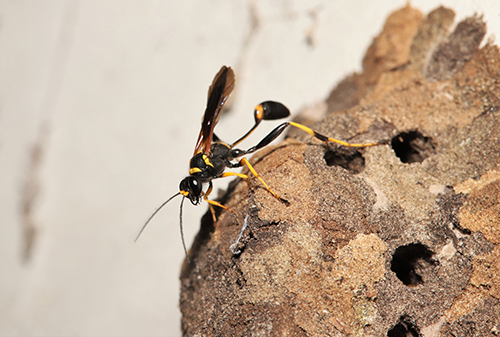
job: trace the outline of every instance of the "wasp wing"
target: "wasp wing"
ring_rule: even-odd
[[[214,128],[220,118],[220,114],[223,106],[234,87],[235,83],[235,78],[233,70],[229,67],[223,66],[222,67],[215,77],[209,89],[207,105],[202,121],[202,125],[198,139],[195,147],[194,154],[196,154],[201,151],[208,155],[213,138]]]

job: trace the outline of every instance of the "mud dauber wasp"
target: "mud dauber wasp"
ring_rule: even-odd
[[[201,130],[195,147],[194,154],[190,161],[189,175],[180,182],[179,191],[159,206],[142,227],[136,239],[137,240],[145,228],[152,219],[166,204],[179,195],[183,196],[180,206],[180,227],[182,242],[186,256],[188,256],[183,234],[182,219],[182,211],[184,199],[188,198],[194,206],[200,204],[202,198],[208,202],[214,221],[216,220],[214,206],[220,207],[232,212],[229,208],[214,200],[207,199],[213,188],[212,180],[225,177],[234,176],[249,180],[249,175],[233,172],[225,172],[226,168],[237,168],[246,166],[253,175],[260,180],[267,190],[277,199],[286,205],[290,205],[288,201],[282,198],[272,190],[259,175],[244,156],[252,153],[268,145],[273,141],[289,126],[294,126],[327,143],[332,142],[349,147],[366,147],[384,144],[379,142],[360,144],[354,144],[327,137],[303,125],[291,121],[282,123],[273,130],[256,145],[246,150],[236,149],[235,146],[248,137],[256,128],[262,120],[275,120],[290,117],[290,111],[282,103],[271,101],[266,101],[257,105],[254,111],[255,124],[248,132],[232,144],[223,143],[214,133],[214,128],[219,120],[223,106],[233,90],[235,83],[235,76],[233,70],[229,67],[223,66],[216,75],[209,89],[207,106],[203,117]],[[208,184],[207,191],[203,191],[203,184]]]

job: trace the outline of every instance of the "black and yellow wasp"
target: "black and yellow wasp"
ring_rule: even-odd
[[[203,117],[201,130],[195,147],[194,154],[190,161],[189,175],[180,182],[179,191],[167,200],[151,215],[142,228],[137,237],[138,238],[152,218],[170,201],[179,195],[183,196],[180,207],[180,223],[181,235],[184,249],[187,257],[187,251],[183,237],[182,218],[182,208],[185,197],[189,199],[193,205],[198,205],[202,198],[207,201],[215,222],[215,212],[213,207],[216,206],[231,211],[229,208],[214,200],[207,199],[213,188],[212,180],[225,177],[236,176],[245,179],[249,179],[248,175],[234,172],[225,172],[226,168],[235,168],[246,166],[253,175],[258,178],[268,191],[277,199],[286,205],[290,205],[288,201],[282,198],[271,189],[259,175],[244,156],[253,153],[271,143],[290,125],[298,128],[325,142],[331,142],[350,147],[364,147],[378,145],[382,143],[353,144],[324,136],[305,126],[294,122],[284,122],[273,130],[256,145],[246,150],[236,149],[235,146],[248,137],[256,128],[262,120],[275,120],[290,117],[290,111],[283,104],[272,101],[268,101],[258,104],[254,111],[255,124],[246,134],[231,144],[223,143],[214,133],[214,129],[220,118],[222,109],[227,99],[233,90],[235,83],[235,76],[233,70],[229,67],[223,66],[216,75],[209,89],[207,106]],[[204,185],[208,185],[207,190],[203,191]]]

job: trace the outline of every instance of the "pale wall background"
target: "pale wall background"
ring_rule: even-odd
[[[293,112],[325,98],[335,83],[348,73],[360,69],[362,56],[390,12],[406,4],[406,0],[378,1],[244,0],[168,1],[121,0],[113,1],[1,1],[0,8],[0,336],[180,336],[180,314],[178,309],[179,271],[184,256],[178,230],[179,199],[171,203],[151,224],[137,244],[132,241],[143,223],[159,203],[178,191],[178,183],[186,175],[205,106],[208,87],[221,64],[231,65],[236,71],[237,81],[232,112],[222,119],[216,131],[221,138],[232,141],[244,133],[253,123],[252,111],[255,104],[268,99],[283,101]],[[488,37],[500,36],[500,1],[442,1],[457,11],[457,21],[475,12],[483,13],[489,29]],[[186,237],[189,245],[198,228],[200,218],[208,206],[193,207],[186,202],[184,215]],[[426,13],[441,3],[437,1],[415,0],[412,5]],[[243,147],[252,146],[277,123],[268,122]],[[29,256],[22,252],[28,238],[24,231],[31,226],[35,229]],[[226,179],[215,185],[222,189],[228,184]],[[33,155],[33,148],[41,151],[39,156]]]

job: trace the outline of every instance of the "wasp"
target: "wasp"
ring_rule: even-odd
[[[200,204],[202,199],[208,203],[214,220],[216,220],[214,206],[219,207],[232,212],[232,210],[217,201],[208,199],[213,189],[212,180],[227,177],[235,176],[248,180],[250,175],[225,170],[229,168],[237,168],[246,166],[250,171],[278,201],[288,206],[289,202],[272,190],[260,176],[245,157],[268,145],[283,133],[287,127],[294,126],[308,133],[323,142],[332,142],[349,147],[365,147],[379,145],[383,143],[353,144],[325,136],[301,124],[290,121],[282,123],[275,128],[256,145],[246,150],[234,148],[252,133],[263,120],[273,120],[282,119],[290,116],[290,110],[281,103],[273,101],[266,101],[257,105],[254,110],[254,117],[255,123],[251,129],[239,139],[230,144],[221,141],[214,133],[214,129],[220,118],[222,109],[224,105],[235,86],[235,76],[233,71],[230,67],[222,66],[209,87],[207,105],[202,121],[201,129],[196,143],[193,156],[190,160],[189,167],[189,175],[180,182],[179,191],[164,202],[157,208],[142,227],[136,239],[137,240],[147,225],[164,206],[177,196],[182,196],[180,207],[180,229],[183,246],[186,256],[188,256],[183,234],[182,217],[183,202],[187,197],[194,206]]]

